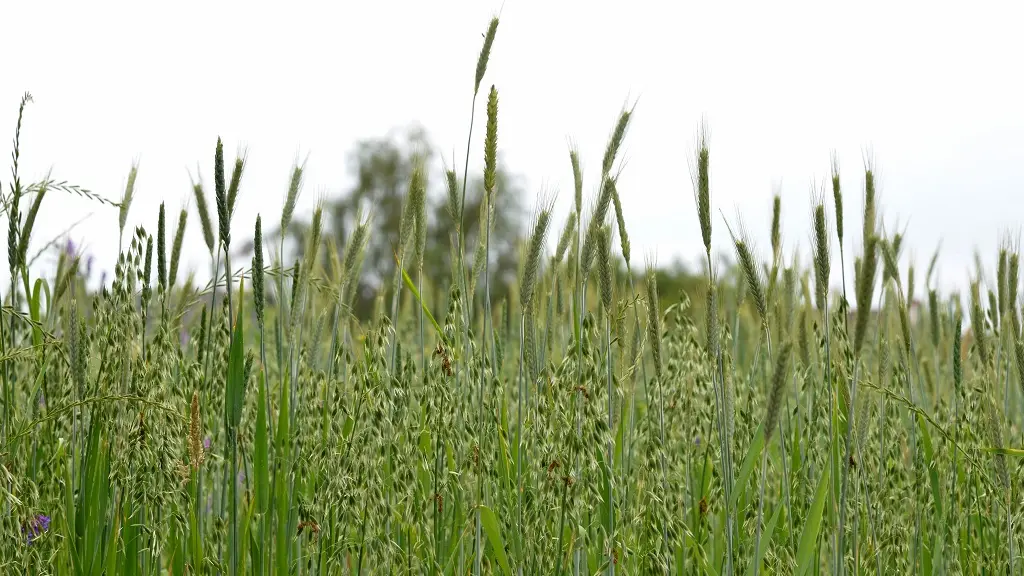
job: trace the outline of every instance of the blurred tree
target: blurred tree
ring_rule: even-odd
[[[349,162],[356,183],[342,196],[328,199],[325,208],[329,230],[342,250],[360,212],[373,215],[373,228],[368,244],[356,309],[357,315],[364,318],[369,316],[374,298],[380,289],[386,289],[395,271],[394,252],[397,247],[401,217],[415,157],[421,156],[427,166],[428,228],[424,267],[425,292],[436,295],[446,293],[452,274],[452,260],[455,227],[447,210],[443,180],[438,173],[432,146],[425,131],[418,127],[411,127],[357,143]],[[492,301],[497,302],[508,294],[510,283],[516,280],[518,243],[524,230],[523,191],[519,179],[499,163],[497,176],[495,218],[491,234]],[[479,215],[483,189],[482,175],[471,175],[466,194],[465,220],[466,232],[466,265],[471,266],[478,232],[480,228]]]

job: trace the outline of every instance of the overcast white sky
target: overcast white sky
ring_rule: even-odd
[[[209,183],[215,138],[223,137],[229,157],[237,146],[247,145],[250,159],[234,224],[236,238],[250,229],[258,212],[277,220],[292,161],[309,154],[307,185],[300,208],[308,215],[318,192],[339,193],[351,184],[346,157],[355,141],[418,121],[447,158],[455,149],[462,164],[475,63],[488,19],[501,10],[501,21],[485,84],[496,83],[500,94],[499,149],[510,169],[525,175],[530,205],[542,187],[558,190],[559,221],[572,200],[567,140],[579,142],[592,194],[603,147],[623,103],[639,100],[623,154],[627,163],[619,185],[635,252],[656,254],[659,262],[696,261],[702,249],[687,167],[698,126],[705,116],[711,129],[712,191],[717,246],[727,241],[718,208],[732,220],[738,207],[766,256],[772,190],[781,184],[786,247],[807,246],[810,183],[827,175],[831,150],[838,153],[847,193],[847,222],[859,221],[864,150],[873,150],[886,222],[908,224],[909,243],[922,267],[941,238],[943,284],[962,283],[976,247],[990,256],[1004,232],[1018,233],[1024,210],[1024,76],[1022,70],[1024,9],[1020,3],[858,2],[767,3],[479,1],[454,2],[330,2],[244,3],[182,1],[171,3],[0,2],[0,151],[8,158],[19,98],[26,89],[36,96],[23,125],[23,180],[38,180],[46,171],[117,200],[133,158],[142,163],[129,228],[141,223],[154,230],[159,201],[167,201],[170,220],[190,197],[189,174],[200,161]],[[98,265],[111,268],[117,243],[117,211],[56,193],[46,199],[35,247],[90,212],[94,215],[70,234],[99,256]],[[193,206],[184,264],[205,271],[206,256]],[[470,166],[481,166],[483,143],[474,143]],[[847,224],[850,245],[859,245],[858,224]]]

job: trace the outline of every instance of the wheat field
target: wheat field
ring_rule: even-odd
[[[22,118],[33,110],[27,93],[18,112],[10,177],[2,191],[10,276],[0,318],[2,409],[0,564],[5,574],[145,575],[168,574],[1000,574],[1021,572],[1021,433],[1024,372],[1018,246],[1004,241],[995,271],[973,270],[969,294],[941,294],[934,280],[938,252],[923,276],[905,261],[907,238],[882,226],[871,163],[856,178],[840,177],[839,159],[809,205],[784,208],[811,212],[807,263],[782,251],[780,197],[773,198],[766,254],[738,222],[717,217],[709,145],[701,128],[690,164],[693,196],[706,259],[699,290],[659,294],[657,265],[633,254],[617,185],[632,108],[612,120],[593,195],[584,198],[583,160],[570,148],[564,167],[574,175],[573,206],[564,222],[555,222],[551,203],[540,203],[520,244],[519,274],[503,298],[493,298],[490,234],[499,187],[495,178],[500,122],[498,89],[484,83],[499,20],[487,27],[474,76],[472,120],[479,106],[485,117],[482,137],[469,120],[465,169],[446,171],[447,283],[425,281],[428,164],[416,165],[406,185],[391,277],[381,279],[371,318],[358,318],[353,309],[374,213],[360,214],[343,243],[326,234],[322,204],[304,227],[299,250],[287,250],[305,167],[294,166],[283,212],[245,223],[232,218],[236,203],[245,203],[245,156],[226,162],[219,138],[213,151],[213,191],[193,185],[194,213],[146,215],[152,226],[126,229],[137,170],[116,202],[64,181],[23,182],[18,167]],[[78,194],[119,213],[121,254],[103,254],[114,271],[109,285],[91,288],[81,271],[81,252],[32,237],[34,223],[45,216],[44,197]],[[202,233],[213,280],[203,285],[179,269],[184,236]],[[467,230],[469,159],[482,146],[484,165],[479,229]],[[863,214],[843,213],[843,195],[863,197]],[[37,273],[39,253],[57,251],[57,268]]]

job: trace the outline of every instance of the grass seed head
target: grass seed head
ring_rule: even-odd
[[[166,237],[165,218],[165,208],[164,203],[161,203],[159,208],[157,240],[157,258],[158,284],[161,290],[167,291],[167,271],[166,248],[165,235]]]
[[[843,218],[843,200],[840,182],[840,178],[838,160],[837,156],[833,153],[831,176],[834,204],[836,223],[836,229],[838,240],[841,247],[843,244],[844,227]]]
[[[782,348],[776,360],[764,422],[765,444],[769,442],[774,431],[777,426],[779,413],[781,409],[783,395],[785,388],[787,370],[792,344],[788,342]]]
[[[494,195],[496,180],[498,125],[498,92],[492,84],[488,97],[487,106],[487,116],[484,151],[484,186],[488,195]]]
[[[258,214],[255,225],[252,268],[253,278],[253,292],[254,304],[258,323],[262,328],[264,321],[265,293],[264,276],[263,242],[261,218]]]
[[[626,228],[619,195],[616,188],[613,192],[612,197],[620,241],[620,246],[622,254],[628,269],[630,262],[631,250],[629,238]]]
[[[490,54],[499,22],[499,18],[493,17],[490,22],[487,30],[484,36],[484,43],[478,58],[476,69],[474,87],[474,94],[478,93],[480,85],[485,74],[489,59]]]
[[[612,315],[611,307],[613,294],[611,266],[610,260],[611,228],[605,225],[598,234],[598,270],[600,282],[601,300],[607,314]]]
[[[602,163],[602,176],[606,178],[610,175],[612,166],[624,139],[632,113],[632,109],[625,109],[621,112],[617,123],[607,145]]]
[[[188,212],[183,208],[180,212],[175,235],[173,240],[168,277],[168,285],[173,286],[176,281],[184,235],[186,229]]]
[[[570,148],[570,160],[573,174],[574,186],[574,190],[575,210],[578,216],[582,214],[582,199],[583,195],[582,190],[583,186],[582,175],[579,158],[579,153],[577,148],[574,146]]]
[[[119,229],[122,234],[127,222],[127,216],[134,196],[134,192],[138,171],[138,162],[133,162],[129,172],[126,188],[119,204]]]
[[[560,264],[564,258],[575,232],[576,228],[576,212],[570,211],[567,218],[558,242],[553,262],[554,266]]]
[[[220,238],[225,247],[230,246],[230,219],[225,178],[223,147],[222,141],[218,137],[215,153],[214,171],[215,185],[215,195],[218,217]]]
[[[193,183],[193,191],[196,202],[197,210],[200,220],[204,241],[209,251],[212,253],[214,248],[214,238],[212,226],[205,195],[201,183]]]
[[[522,278],[520,296],[521,305],[524,310],[530,307],[540,273],[540,263],[551,215],[550,209],[544,209],[539,212],[529,241]]]
[[[247,161],[247,154],[243,151],[240,155],[236,157],[228,189],[227,201],[228,205],[228,212],[229,218],[233,213],[236,203],[237,197],[240,187],[241,178]]]
[[[814,260],[815,286],[815,302],[818,310],[824,312],[827,301],[830,271],[830,256],[826,214],[824,204],[820,203],[815,207],[813,216],[814,234],[813,256]]]

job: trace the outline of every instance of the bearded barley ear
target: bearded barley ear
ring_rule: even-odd
[[[753,299],[762,326],[766,325],[768,317],[767,301],[761,269],[758,265],[748,242],[744,239],[738,239],[733,235],[733,240],[740,269],[744,277],[747,289]]]
[[[830,256],[826,216],[824,204],[820,202],[815,208],[813,213],[814,237],[814,246],[815,300],[817,309],[823,313],[827,303],[828,287],[830,272]]]
[[[574,190],[575,210],[578,215],[582,214],[582,199],[583,195],[582,190],[583,186],[581,165],[580,165],[578,148],[573,144],[569,151],[570,161],[572,169],[574,185]]]
[[[283,237],[293,217],[298,197],[301,191],[302,187],[305,164],[297,164],[293,167],[281,218],[281,234]]]
[[[604,226],[598,236],[598,266],[600,283],[601,299],[603,305],[608,315],[612,315],[611,305],[613,296],[611,266],[610,259],[610,238],[611,232],[609,226]]]
[[[614,178],[606,178],[603,185],[589,223],[582,250],[582,278],[588,278],[593,261],[595,245],[601,228],[604,224],[607,215],[607,211],[612,198],[616,193],[616,184]]]
[[[369,232],[369,220],[363,221],[360,216],[356,220],[361,222],[355,229],[352,234],[345,252],[342,265],[342,285],[343,291],[348,292],[348,288],[353,281],[358,261],[360,260],[365,248]]]
[[[446,179],[447,201],[447,210],[450,217],[457,227],[459,226],[459,217],[461,210],[457,175],[455,170],[446,169],[445,173]]]
[[[166,255],[165,236],[166,232],[165,223],[165,206],[162,202],[159,209],[158,221],[157,244],[157,260],[158,282],[159,287],[164,292],[167,288],[167,278]]]
[[[936,269],[941,247],[941,243],[936,249],[931,258],[926,275],[926,279],[925,283],[927,287],[931,287],[931,280]]]
[[[989,310],[990,321],[993,327],[994,333],[998,336],[1000,332],[1000,320],[998,308],[998,302],[997,297],[992,290],[988,290]]]
[[[1010,481],[1008,469],[1006,464],[1005,455],[1002,451],[1003,447],[1003,434],[1000,423],[1002,420],[1002,416],[989,394],[984,397],[985,410],[984,414],[985,426],[989,441],[996,450],[994,454],[994,463],[998,478],[1001,485],[1004,489],[1008,490],[1010,485]]]
[[[883,256],[886,274],[896,282],[897,288],[902,289],[902,284],[896,257],[896,251],[892,242],[881,241],[880,246]]]
[[[228,207],[227,192],[225,180],[225,176],[223,150],[222,140],[218,137],[215,154],[214,172],[215,184],[215,196],[218,215],[220,238],[226,248],[230,245],[230,219]]]
[[[474,256],[468,291],[467,300],[468,305],[471,306],[474,301],[476,285],[483,270],[486,257],[486,235],[484,231],[490,224],[493,218],[494,212],[485,195],[481,200],[479,220],[480,224],[480,228],[477,234],[477,245]]]
[[[705,324],[707,352],[710,358],[714,359],[717,358],[720,335],[719,335],[717,300],[716,288],[713,282],[709,284],[706,296]]]
[[[911,262],[908,267],[908,274],[906,298],[907,305],[910,306],[914,301],[915,277],[915,268],[911,260]]]
[[[843,219],[843,200],[840,181],[838,158],[833,152],[831,166],[832,164],[831,176],[836,222],[836,231],[840,247],[842,247],[844,234]]]
[[[767,444],[770,440],[778,423],[778,418],[781,407],[783,394],[785,389],[786,375],[788,368],[789,357],[792,349],[792,344],[787,342],[783,347],[776,360],[775,369],[773,374],[772,383],[765,415],[764,425],[765,443]]]
[[[176,281],[183,241],[184,233],[186,229],[188,212],[183,208],[180,212],[177,227],[172,246],[168,279],[169,286],[173,286]]]
[[[627,130],[632,112],[632,109],[624,109],[621,113],[618,121],[607,145],[602,163],[602,176],[607,177],[611,172],[612,166],[620,148]]]
[[[1007,286],[1007,310],[1010,315],[1011,323],[1014,334],[1014,338],[1018,338],[1021,332],[1020,319],[1017,308],[1019,284],[1019,255],[1016,251],[1009,255]]]
[[[264,323],[264,314],[265,298],[263,244],[261,217],[258,215],[255,223],[254,242],[254,254],[252,263],[253,283],[253,294],[257,320],[261,327]]]
[[[711,251],[711,235],[712,231],[711,218],[710,195],[709,152],[706,126],[702,126],[698,140],[698,147],[696,161],[696,172],[693,176],[694,191],[702,237],[706,252],[709,256]]]
[[[152,236],[147,236],[146,250],[144,259],[143,278],[143,299],[148,301],[151,293],[151,277],[153,248],[153,240]]]
[[[874,174],[870,164],[865,172],[865,201],[863,227],[863,237],[867,243],[867,239],[875,235],[876,217],[876,192],[875,187]]]
[[[933,346],[937,348],[939,344],[940,336],[940,325],[938,303],[938,295],[936,290],[929,290],[929,308],[931,337]]]
[[[199,217],[205,243],[211,253],[214,251],[214,239],[211,221],[205,196],[201,183],[193,182],[193,192],[196,200],[197,210]]]
[[[984,314],[980,299],[980,292],[978,282],[976,281],[971,283],[971,313],[972,329],[975,346],[983,363],[988,364],[988,351],[986,339]]]
[[[779,251],[781,247],[781,197],[777,192],[773,197],[773,204],[771,228],[771,242],[773,259],[777,260],[779,255]]]
[[[561,263],[574,235],[577,221],[575,212],[570,212],[558,241],[556,252],[552,262],[556,266]]]
[[[487,116],[484,151],[484,184],[485,190],[489,196],[493,195],[496,182],[496,163],[497,145],[498,133],[497,135],[498,94],[496,88],[492,85],[488,96],[487,107]]]
[[[289,310],[296,310],[297,299],[302,276],[302,262],[297,259],[293,267],[292,287]]]
[[[136,161],[131,166],[125,190],[123,195],[119,204],[119,230],[122,235],[127,222],[127,217],[134,195],[134,191],[138,170],[138,162]]]
[[[319,252],[321,245],[321,241],[323,225],[323,201],[322,199],[317,202],[311,222],[310,229],[310,233],[303,264],[304,276],[301,277],[303,282],[309,278],[316,267]]]
[[[201,364],[203,363],[206,347],[206,335],[208,319],[207,316],[207,308],[204,303],[201,312],[197,344],[195,349],[197,362]]]
[[[551,214],[549,209],[545,208],[540,211],[535,222],[528,246],[521,284],[520,299],[521,307],[525,310],[530,307],[539,275],[540,262]]]
[[[802,362],[805,367],[810,367],[811,363],[810,352],[810,339],[807,327],[806,312],[807,308],[802,306],[799,318],[798,331],[798,341]]]
[[[1018,340],[1015,343],[1015,357],[1019,380],[1023,392],[1024,390],[1024,341]]]
[[[233,213],[236,203],[237,197],[239,191],[242,174],[247,161],[247,152],[243,151],[240,155],[236,157],[234,166],[228,188],[227,200],[228,206],[228,212],[229,218]]]
[[[425,255],[427,235],[426,186],[423,162],[422,157],[417,156],[413,162],[413,168],[410,180],[409,199],[413,213],[415,240],[412,273],[422,270]]]
[[[485,74],[492,46],[495,38],[496,32],[499,22],[498,18],[494,16],[490,22],[484,37],[484,43],[479,56],[476,68],[474,88],[474,95],[478,93],[480,85]]]
[[[911,336],[909,319],[907,306],[905,302],[900,302],[898,306],[901,331],[904,343],[904,351],[909,355],[911,352]]]
[[[1000,248],[997,267],[997,316],[1001,317],[1005,314],[1008,301],[1008,254],[1006,248]]]
[[[631,251],[629,237],[626,228],[619,195],[616,189],[612,198],[615,212],[621,251],[628,271],[629,268]]]
[[[871,235],[865,242],[865,253],[858,268],[858,277],[855,281],[856,287],[857,312],[855,322],[854,353],[859,356],[868,329],[874,292],[878,261],[878,239]]]
[[[647,266],[646,277],[646,282],[648,306],[648,337],[650,341],[652,356],[656,377],[660,380],[662,376],[661,320],[660,301],[658,292],[656,270],[650,261]]]
[[[962,316],[957,315],[955,323],[953,345],[953,371],[955,392],[959,395],[962,390],[962,382],[963,378],[962,365]]]

